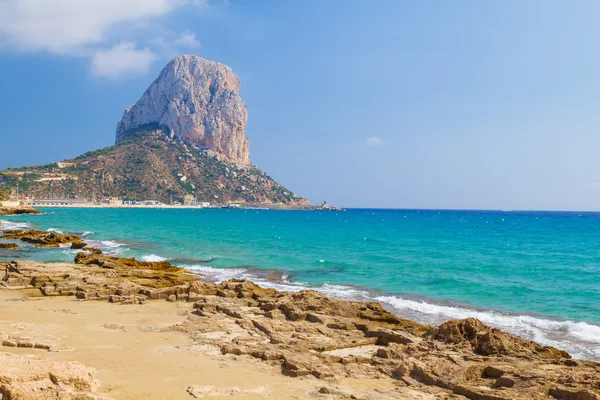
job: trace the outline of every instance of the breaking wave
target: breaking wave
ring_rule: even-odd
[[[157,262],[170,260],[168,258],[164,258],[156,255],[155,254],[152,254],[144,256],[141,257],[141,261],[146,262]]]
[[[552,346],[568,351],[573,357],[600,361],[600,326],[583,322],[564,320],[554,320],[537,316],[512,314],[496,311],[438,304],[434,301],[429,301],[408,299],[398,296],[376,294],[356,287],[326,283],[321,286],[312,286],[306,283],[290,281],[289,275],[282,274],[280,280],[266,279],[266,275],[254,270],[245,268],[214,268],[202,265],[190,265],[184,267],[203,276],[205,280],[217,283],[232,279],[245,279],[250,280],[261,286],[286,291],[315,290],[332,297],[345,300],[362,301],[376,301],[400,317],[414,320],[423,323],[436,325],[452,319],[476,318],[487,324],[544,345]]]
[[[425,323],[438,324],[451,319],[462,319],[471,317],[476,318],[487,324],[504,330],[511,333],[537,342],[543,345],[553,346],[567,351],[577,358],[600,360],[600,326],[583,322],[567,320],[554,320],[538,316],[513,314],[490,310],[478,310],[465,307],[447,306],[424,301],[418,301],[395,296],[376,296],[374,300],[390,306],[390,310],[401,316],[418,320]]]
[[[24,229],[26,229],[31,228],[31,224],[24,222],[9,221],[5,220],[0,220],[0,230]]]

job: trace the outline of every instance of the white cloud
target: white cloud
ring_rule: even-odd
[[[175,44],[187,47],[200,47],[201,45],[200,41],[197,40],[196,37],[195,33],[190,31],[191,30],[187,30],[183,32],[182,32],[179,37],[175,40]]]
[[[30,51],[41,50],[62,54],[76,51],[90,44],[98,43],[106,39],[109,30],[127,23],[143,22],[153,18],[161,16],[189,2],[185,0],[2,0],[0,4],[0,34],[8,44],[20,50]]]
[[[114,79],[127,75],[144,73],[148,72],[152,62],[158,59],[158,56],[148,48],[137,49],[135,43],[131,42],[122,42],[117,45],[107,50],[97,50],[92,57],[92,73],[97,76]]]
[[[148,70],[151,63],[157,59],[156,52],[164,56],[164,52],[146,47],[138,50],[132,42],[133,38],[147,46],[151,46],[152,41],[149,37],[149,31],[157,31],[167,32],[165,41],[174,52],[180,47],[199,47],[200,43],[193,32],[186,30],[178,36],[174,33],[162,28],[159,19],[178,8],[188,5],[198,7],[206,11],[210,10],[206,0],[0,0],[0,49],[33,52],[39,51],[62,55],[92,57],[92,72],[96,75],[110,77],[131,73],[140,73]]]
[[[379,137],[371,136],[372,137],[367,137],[366,140],[367,145],[372,146],[376,146],[382,144],[383,142]]]

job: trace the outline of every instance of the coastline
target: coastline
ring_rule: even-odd
[[[87,384],[97,395],[118,398],[163,398],[167,391],[170,398],[223,398],[231,395],[248,398],[315,398],[348,398],[351,394],[364,399],[455,398],[488,399],[573,398],[600,399],[600,364],[572,359],[566,352],[537,344],[489,327],[474,319],[450,321],[435,327],[400,318],[382,308],[378,303],[337,300],[314,291],[285,292],[264,288],[246,280],[231,280],[216,284],[203,281],[202,277],[164,261],[148,262],[80,252],[73,263],[45,263],[26,261],[2,262],[0,300],[8,311],[0,324],[1,353],[36,355],[45,368],[47,359],[82,362],[77,370],[100,382]],[[21,240],[37,241],[37,245],[54,247],[73,240],[72,236],[49,232],[24,231],[13,235]],[[13,394],[27,389],[27,385],[15,377],[26,373],[16,368],[11,383],[0,389]],[[70,385],[45,382],[47,393],[62,393]],[[53,364],[52,368],[74,369],[73,365]]]
[[[273,288],[280,291],[289,291],[314,290],[336,299],[352,301],[378,302],[388,311],[402,318],[413,320],[422,324],[439,325],[449,320],[473,318],[517,336],[568,351],[575,359],[590,360],[599,363],[598,341],[599,325],[588,321],[562,318],[533,313],[519,313],[502,311],[495,309],[478,307],[460,302],[433,298],[420,295],[406,295],[382,291],[359,285],[333,285],[313,286],[297,282],[289,282],[286,278],[286,273],[282,274],[278,271],[253,268],[213,268],[208,263],[201,267],[190,267],[184,264],[179,265],[202,275],[211,282],[218,283],[233,279],[249,280],[267,288]],[[594,335],[594,340],[586,336],[589,332]]]
[[[55,210],[40,216],[5,218],[0,229],[28,229],[34,226],[48,231],[71,232],[81,235],[93,247],[97,247],[110,254],[137,258],[144,261],[168,260],[187,269],[203,274],[205,278],[217,282],[233,279],[246,279],[282,291],[316,290],[338,299],[380,302],[388,310],[399,316],[427,324],[438,325],[448,320],[474,317],[490,325],[521,337],[568,351],[574,358],[600,361],[600,327],[595,319],[550,313],[540,313],[530,306],[513,309],[474,301],[449,300],[452,296],[427,295],[417,291],[378,288],[374,281],[354,280],[347,273],[344,279],[340,273],[343,264],[323,253],[327,259],[321,262],[319,253],[303,260],[291,259],[292,264],[301,262],[313,271],[323,271],[326,277],[314,279],[293,268],[288,269],[280,263],[283,268],[273,269],[274,259],[251,260],[245,250],[248,246],[238,244],[241,253],[231,254],[210,250],[211,242],[195,245],[201,252],[190,252],[186,249],[169,249],[155,239],[168,240],[171,236],[178,239],[172,242],[178,246],[194,244],[185,238],[190,233],[177,224],[170,223],[175,215],[200,221],[222,221],[221,215],[231,224],[246,220],[247,224],[240,230],[251,232],[255,224],[285,219],[313,221],[320,226],[323,220],[339,220],[355,218],[352,210],[346,215],[338,217],[336,213],[322,213],[317,217],[302,213],[289,213],[229,212],[225,210],[203,213],[153,212],[153,219],[160,229],[147,233],[156,242],[140,241],[130,234],[123,236],[122,226],[127,226],[129,233],[146,226],[141,217],[146,212],[93,212],[85,213]],[[77,251],[67,248],[37,249],[27,244],[21,249],[1,252],[4,260],[33,258],[39,261],[72,261]],[[215,240],[234,239],[225,247],[230,247],[241,239],[248,237],[246,233],[236,236],[228,230],[224,236],[215,236]],[[278,229],[280,235],[293,242],[294,236]],[[285,243],[275,236],[271,241],[274,246]],[[350,255],[347,250],[339,248],[340,254]],[[103,216],[109,216],[116,223],[110,223]],[[411,277],[404,274],[401,281],[405,282]],[[377,241],[366,242],[370,249]],[[266,269],[254,267],[256,265],[271,266]],[[177,257],[186,250],[185,257]],[[409,215],[409,222],[416,215]],[[387,211],[382,217],[389,218]],[[304,233],[295,237],[306,237]],[[494,290],[486,286],[485,290]]]
[[[29,339],[43,336],[56,341],[57,348],[50,350],[0,346],[0,359],[5,360],[2,354],[13,354],[21,357],[27,356],[31,367],[37,358],[67,363],[76,360],[88,368],[96,382],[85,398],[104,396],[114,399],[164,399],[185,400],[195,398],[186,391],[191,387],[206,389],[211,398],[228,398],[261,399],[267,395],[273,398],[305,398],[305,393],[312,390],[312,382],[283,376],[279,371],[255,359],[227,356],[212,348],[191,342],[186,334],[175,331],[167,331],[164,327],[185,322],[186,314],[193,311],[191,303],[175,303],[156,301],[143,305],[119,305],[96,301],[81,302],[72,297],[42,298],[28,298],[26,291],[0,290],[0,303],[4,308],[0,325],[0,332],[8,330],[13,333],[23,332]],[[374,387],[389,390],[393,386],[374,382]],[[68,394],[59,392],[59,398],[67,398]],[[358,382],[351,386],[360,390],[361,386]],[[26,377],[24,370],[14,372]]]
[[[122,204],[118,205],[100,204],[90,204],[62,205],[58,204],[54,205],[42,206],[36,205],[35,208],[42,210],[48,208],[60,208],[75,209],[79,208],[86,209],[191,209],[196,210],[219,209],[227,208],[230,209],[252,209],[275,210],[282,211],[286,210],[295,211],[345,211],[340,207],[326,207],[313,205],[309,206],[273,204],[249,204],[239,203],[240,207],[227,207],[227,205],[217,205],[205,207],[190,205],[172,205],[168,204],[152,205],[130,205]]]

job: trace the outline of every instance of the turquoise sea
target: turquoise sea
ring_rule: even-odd
[[[378,301],[398,315],[429,323],[471,316],[521,336],[564,349],[581,358],[600,360],[600,213],[350,209],[341,212],[199,209],[44,209],[44,215],[2,217],[0,228],[27,227],[83,234],[90,245],[121,256],[152,260],[168,259],[214,281],[236,278],[247,278],[283,290],[316,289],[340,298]],[[68,249],[27,249],[19,251],[0,251],[0,259],[24,258],[48,261],[72,261],[76,252]]]

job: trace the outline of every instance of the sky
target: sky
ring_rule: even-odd
[[[115,127],[125,107],[135,103],[169,60],[180,54],[193,54],[229,65],[241,80],[241,92],[250,114],[247,128],[252,162],[291,190],[315,203],[327,203],[348,207],[576,210],[600,210],[600,23],[600,1],[509,0],[499,1],[295,0],[1,0],[0,5],[0,168],[51,163],[114,143]]]

